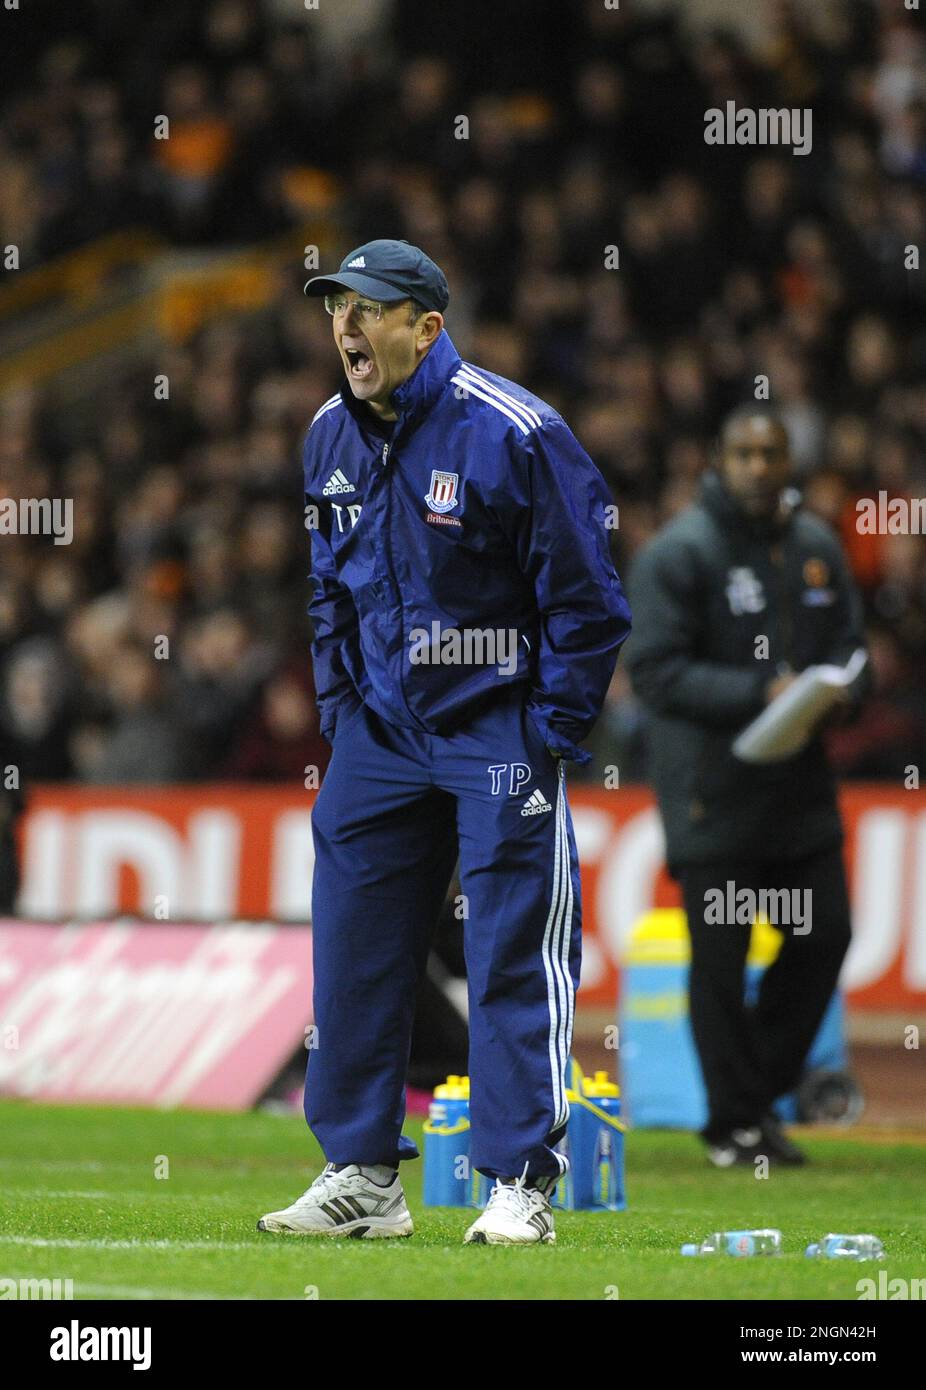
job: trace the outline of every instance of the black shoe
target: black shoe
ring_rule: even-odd
[[[738,1128],[719,1138],[710,1138],[703,1136],[709,1161],[718,1168],[727,1168],[740,1164],[752,1165],[756,1157],[766,1152],[763,1143],[763,1129],[758,1125],[748,1127]]]
[[[763,1150],[773,1162],[786,1166],[801,1166],[807,1164],[807,1155],[789,1140],[776,1116],[768,1113],[761,1122]]]

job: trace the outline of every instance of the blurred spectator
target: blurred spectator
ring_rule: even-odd
[[[146,228],[182,254],[234,248],[278,237],[325,239],[333,259],[370,236],[405,236],[426,246],[451,274],[450,331],[464,355],[532,387],[566,415],[607,478],[621,515],[614,548],[624,578],[646,538],[693,497],[720,419],[765,377],[788,424],[806,502],[839,530],[874,628],[882,678],[858,746],[842,732],[845,775],[887,775],[923,755],[915,705],[926,704],[926,548],[921,537],[860,534],[857,500],[926,492],[926,276],[905,266],[926,225],[926,49],[916,13],[876,4],[769,5],[771,44],[755,52],[734,32],[704,28],[696,13],[533,0],[439,8],[422,0],[372,0],[306,20],[300,7],[231,0],[141,9],[89,1],[63,9],[47,33],[34,6],[16,19],[23,61],[9,72],[0,107],[0,243],[19,247],[23,271],[119,229]],[[114,369],[83,402],[63,407],[54,382],[0,396],[0,498],[50,494],[74,499],[74,543],[63,550],[38,537],[0,536],[0,669],[4,725],[36,776],[130,776],[148,762],[162,779],[179,763],[183,777],[296,775],[320,758],[305,671],[310,637],[299,453],[307,421],[341,383],[326,316],[302,298],[299,258],[262,311],[215,319],[185,340],[153,343],[146,358]],[[742,106],[814,106],[813,153],[797,159],[785,148],[704,145],[704,110],[731,100]],[[634,768],[638,714],[619,677],[596,735],[596,758]],[[154,373],[170,375],[170,401],[152,399]],[[155,139],[154,115],[168,117],[170,139]],[[163,730],[143,757],[144,727]]]
[[[3,734],[13,760],[18,767],[21,786],[36,780],[55,781],[68,777],[70,770],[67,748],[69,721],[62,668],[55,646],[40,639],[34,639],[20,645],[8,662],[4,673],[2,718]]]
[[[230,744],[239,734],[256,694],[272,660],[272,648],[257,641],[243,613],[231,607],[224,607],[194,619],[181,635],[180,670],[174,681],[172,709],[189,737],[188,775],[205,775],[214,770],[226,756]]]
[[[126,642],[116,650],[108,675],[107,692],[114,716],[89,780],[101,783],[153,783],[185,780],[188,766],[187,749],[182,735],[163,697],[164,680],[161,665],[139,644]]]
[[[245,725],[235,750],[223,766],[222,773],[227,777],[268,781],[293,781],[318,786],[330,757],[330,748],[319,732],[318,713],[314,703],[314,688],[307,659],[300,666],[292,665],[274,674],[263,689],[259,705]],[[315,769],[317,780],[312,781],[310,769]]]

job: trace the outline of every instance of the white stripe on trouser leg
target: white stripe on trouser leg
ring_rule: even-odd
[[[569,969],[569,959],[573,910],[573,891],[566,807],[564,764],[561,759],[558,766],[559,780],[556,809],[558,837],[560,841],[561,885],[563,904],[558,926],[558,938],[553,942],[554,960],[562,985],[563,1010],[558,1031],[559,1052],[562,1081],[562,1110],[559,1123],[568,1122],[569,1110],[565,1079],[567,1072],[572,1033],[574,1009],[574,990]]]
[[[548,1005],[550,1020],[549,1043],[549,1056],[553,1093],[554,1129],[564,1122],[563,1115],[566,1104],[564,1080],[564,1070],[561,1063],[561,1050],[559,1036],[564,1015],[561,977],[556,968],[554,938],[555,928],[562,909],[561,895],[562,853],[559,819],[557,815],[554,837],[554,874],[550,907],[542,947],[542,959],[547,982]]]
[[[557,811],[561,818],[562,828],[564,872],[567,895],[566,911],[563,931],[562,964],[567,1000],[567,1019],[563,1034],[563,1065],[565,1074],[568,1068],[574,1021],[575,991],[569,965],[571,946],[574,900],[568,827],[568,813],[563,760],[559,763],[560,785]],[[565,1118],[569,1118],[568,1100],[565,1106]]]
[[[560,763],[557,795],[553,892],[543,943],[543,961],[547,978],[550,1021],[549,1049],[554,1105],[554,1129],[563,1125],[568,1121],[569,1107],[565,1092],[565,1085],[572,1012],[572,986],[568,971],[569,929],[564,933],[564,918],[571,926],[572,910],[571,870],[564,812],[563,764]]]

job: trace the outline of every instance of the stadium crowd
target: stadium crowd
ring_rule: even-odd
[[[926,487],[926,279],[905,268],[905,248],[921,243],[926,219],[926,44],[918,15],[874,0],[773,6],[772,40],[755,52],[728,31],[686,31],[674,15],[593,3],[436,6],[415,0],[363,7],[380,27],[358,41],[313,24],[319,12],[240,0],[139,10],[107,0],[80,0],[56,18],[53,38],[32,34],[34,68],[8,77],[0,119],[1,241],[18,245],[25,270],[118,229],[148,226],[177,248],[257,243],[303,225],[305,188],[330,188],[329,227],[337,255],[373,236],[401,236],[423,246],[445,269],[453,292],[446,326],[464,356],[529,386],[560,409],[607,478],[620,511],[615,560],[626,579],[639,546],[695,493],[720,419],[765,373],[789,427],[806,501],[840,531],[866,604],[876,688],[858,723],[831,735],[841,775],[895,778],[926,757],[926,546],[921,535],[860,535],[855,505],[860,496],[922,496]],[[325,311],[302,297],[301,245],[269,311],[211,322],[188,341],[152,345],[149,360],[106,378],[79,422],[59,410],[53,388],[11,390],[0,403],[0,496],[74,498],[74,543],[6,534],[0,543],[0,710],[7,753],[26,779],[153,782],[205,778],[302,778],[307,764],[325,765],[307,655],[307,537],[302,525],[300,442],[312,413],[341,383]],[[704,112],[733,98],[739,107],[811,107],[813,150],[704,144]],[[624,783],[642,775],[645,722],[619,666],[594,742],[591,776],[616,761]],[[473,58],[465,34],[492,30],[496,41]],[[169,375],[170,402],[153,399],[154,373]],[[170,114],[170,140],[152,138],[155,113]]]

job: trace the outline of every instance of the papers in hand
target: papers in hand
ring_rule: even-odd
[[[736,757],[748,763],[769,763],[779,761],[798,752],[809,742],[821,719],[838,700],[840,692],[852,684],[866,665],[867,653],[860,647],[853,654],[846,666],[818,665],[807,668],[753,721],[735,739],[731,749]]]

